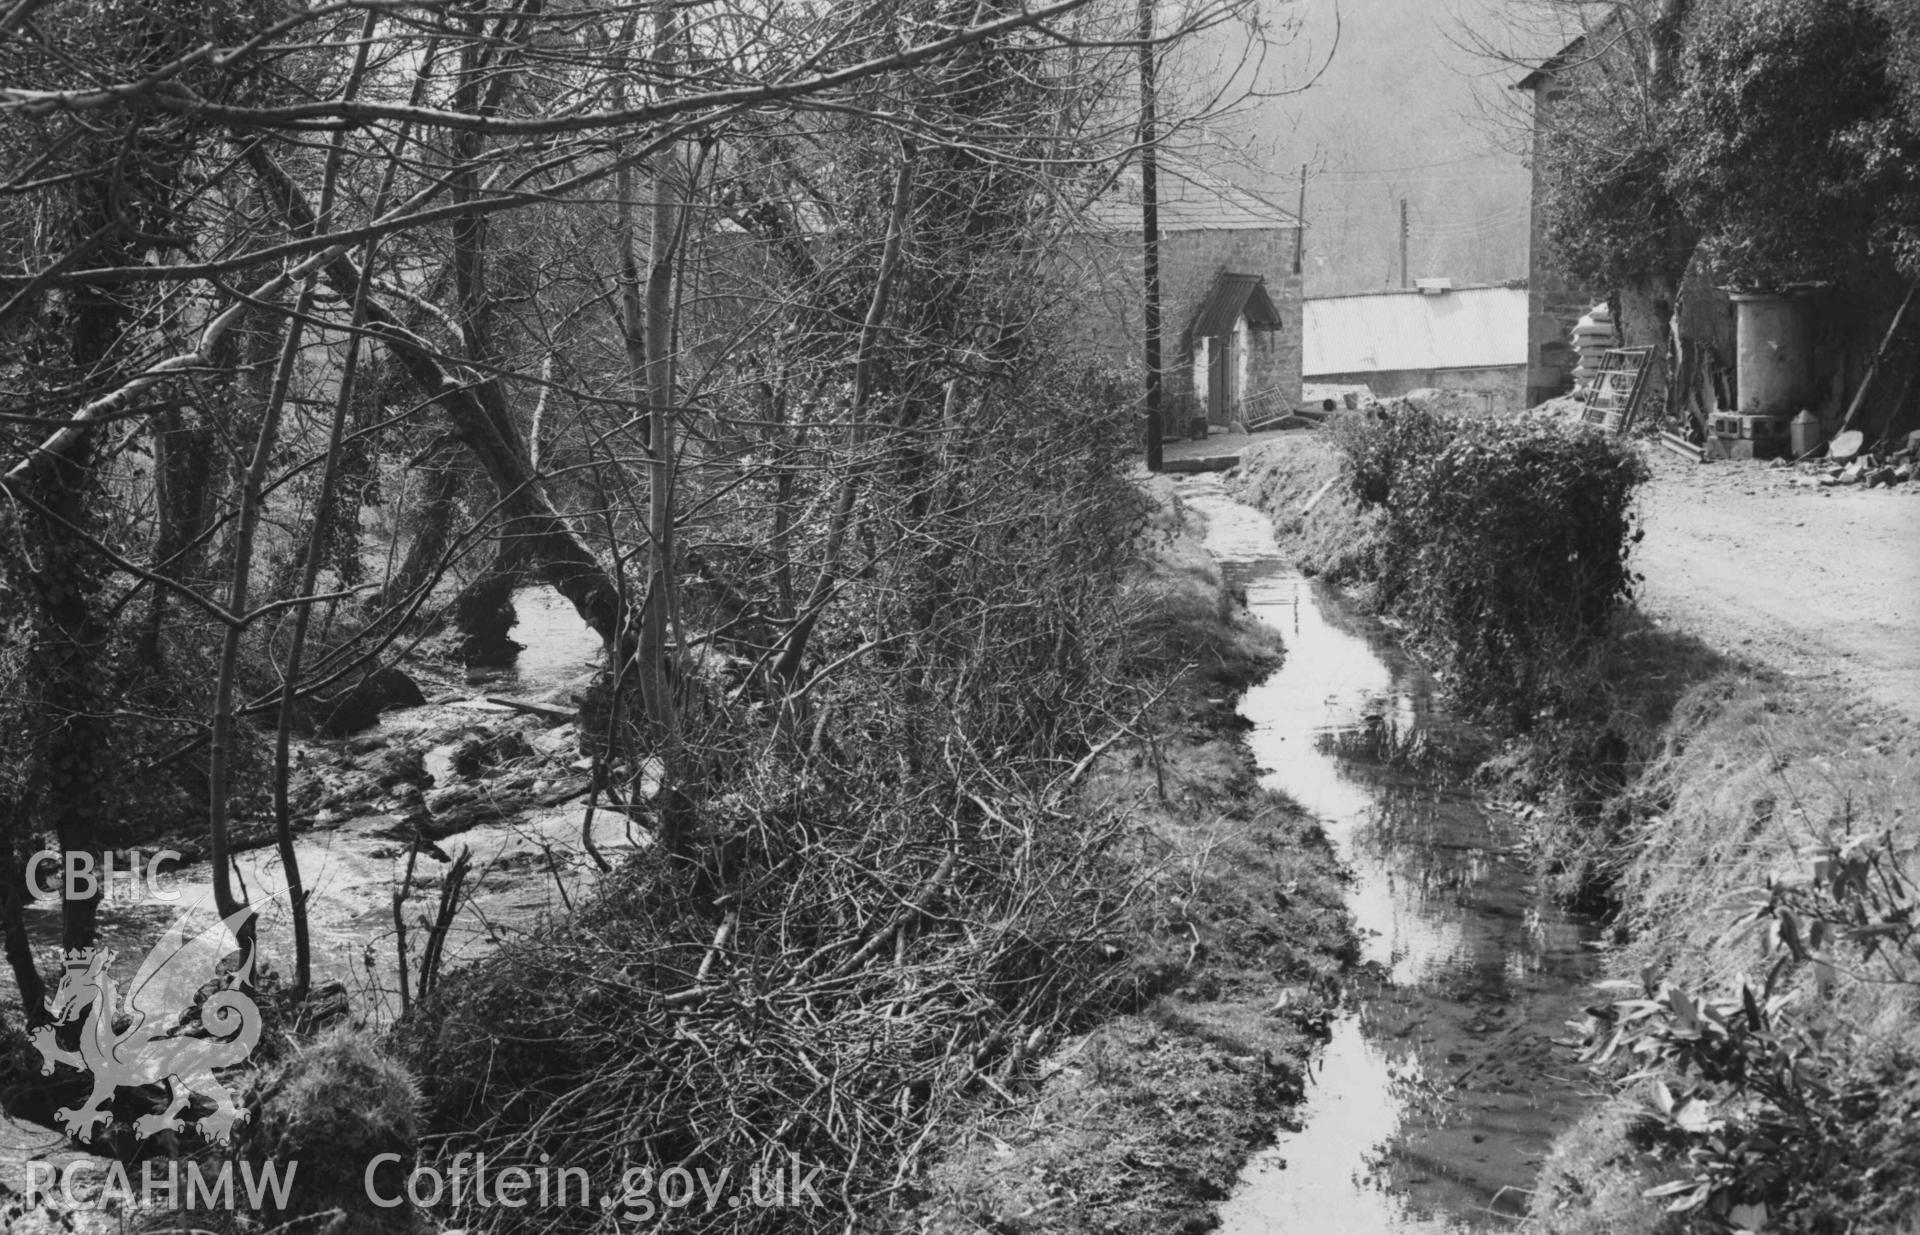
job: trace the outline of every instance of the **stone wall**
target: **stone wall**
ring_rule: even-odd
[[[1533,90],[1534,118],[1532,166],[1536,169],[1531,203],[1528,286],[1529,291],[1527,405],[1531,406],[1571,390],[1578,358],[1571,345],[1571,332],[1581,316],[1599,296],[1574,283],[1559,271],[1551,258],[1545,234],[1548,217],[1537,172],[1543,160],[1545,139],[1554,108],[1567,100],[1567,83],[1557,74],[1543,72]]]
[[[1272,394],[1279,405],[1290,410],[1299,398],[1302,357],[1301,279],[1293,270],[1296,228],[1278,228],[1199,230],[1164,234],[1161,246],[1163,388],[1170,427],[1182,425],[1201,408],[1186,330],[1219,273],[1227,272],[1260,275],[1284,322],[1279,331],[1255,331],[1244,350],[1243,397]],[[1141,243],[1136,235],[1090,237],[1074,248],[1071,256],[1086,312],[1078,321],[1073,342],[1098,363],[1129,374],[1141,373],[1144,363]]]
[[[1297,228],[1287,227],[1256,230],[1201,230],[1166,234],[1161,245],[1163,312],[1167,342],[1167,363],[1182,365],[1185,377],[1179,384],[1190,391],[1199,384],[1192,373],[1184,333],[1219,274],[1227,272],[1260,275],[1283,320],[1279,331],[1251,331],[1251,340],[1240,352],[1244,359],[1242,400],[1271,396],[1286,410],[1298,401],[1301,379],[1302,347],[1301,278],[1292,271]]]
[[[1528,408],[1529,370],[1526,366],[1482,366],[1473,367],[1361,372],[1315,375],[1308,380],[1315,384],[1338,385],[1365,385],[1380,399],[1399,397],[1420,389],[1430,389],[1479,397],[1482,401],[1482,410],[1490,414],[1505,414]]]

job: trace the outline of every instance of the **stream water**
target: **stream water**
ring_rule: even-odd
[[[517,620],[509,635],[524,646],[511,666],[492,680],[499,691],[527,698],[543,697],[580,683],[597,667],[604,654],[604,642],[585,624],[572,604],[549,586],[517,588],[512,597]]]
[[[340,982],[350,991],[356,1012],[384,1022],[401,1010],[393,891],[404,879],[410,856],[391,804],[377,802],[296,835],[295,850],[308,900],[315,983]],[[472,849],[472,871],[443,948],[447,968],[472,961],[507,939],[578,903],[599,877],[582,841],[584,802],[576,800],[561,806],[529,809],[464,831],[442,842],[444,853]],[[370,734],[394,746],[421,745],[464,725],[482,726],[515,713],[486,694],[559,703],[591,678],[603,645],[559,594],[545,587],[519,589],[513,598],[520,619],[511,633],[526,646],[511,669],[487,674],[458,697],[442,697],[429,706],[386,712]],[[167,868],[164,881],[183,899],[176,902],[107,902],[100,911],[100,942],[122,952],[115,969],[131,971],[182,911],[193,905],[195,924],[211,923],[209,870],[203,862]],[[293,934],[283,863],[270,845],[235,854],[234,873],[247,899],[258,908],[262,953],[285,974],[291,969]],[[447,868],[442,861],[423,855],[413,860],[412,892],[401,913],[417,956]],[[604,807],[595,812],[594,845],[608,861],[617,862],[648,837],[624,815]],[[58,940],[58,913],[53,905],[35,904],[29,929],[44,948]],[[444,745],[426,752],[424,763],[439,786],[459,783]],[[551,732],[562,762],[573,757],[570,728]]]
[[[1321,819],[1353,876],[1348,897],[1370,961],[1320,1057],[1301,1116],[1305,1126],[1253,1160],[1220,1216],[1229,1235],[1439,1235],[1511,1225],[1549,1140],[1586,1102],[1579,1070],[1552,1043],[1597,974],[1590,924],[1559,911],[1539,895],[1501,822],[1485,813],[1431,753],[1448,748],[1456,729],[1435,702],[1433,683],[1397,649],[1389,634],[1283,566],[1264,515],[1233,501],[1213,476],[1182,481],[1182,498],[1208,518],[1208,546],[1259,617],[1284,633],[1285,664],[1242,700],[1264,781]],[[300,835],[297,850],[311,899],[317,980],[344,981],[359,1008],[379,1018],[397,1011],[392,890],[408,849],[378,808]],[[449,964],[465,961],[579,899],[595,876],[580,843],[580,802],[479,827],[446,843],[473,846],[476,872],[448,945]],[[515,668],[470,692],[559,700],[592,672],[600,644],[556,595],[529,589],[515,595],[523,651]],[[263,950],[283,959],[291,949],[274,850],[240,854],[236,865],[262,915]],[[105,908],[101,936],[135,962],[177,912],[175,906],[137,905]],[[394,743],[444,730],[458,709],[499,710],[481,698],[444,698],[433,706],[386,714],[379,731]],[[0,1144],[17,1157],[61,1152],[59,1135],[7,1121]],[[646,840],[622,815],[601,813],[594,836],[607,857]],[[409,919],[430,910],[441,864],[421,859]],[[53,913],[35,912],[37,938],[57,936]],[[176,873],[189,886],[206,882],[204,866]]]
[[[404,877],[408,846],[393,837],[391,819],[378,811],[297,836],[295,848],[309,899],[316,981],[341,981],[354,993],[356,1006],[382,1020],[397,1013],[399,983],[392,892]],[[569,909],[591,890],[600,873],[582,844],[583,801],[532,809],[460,833],[440,845],[448,855],[470,848],[474,867],[444,944],[446,968],[470,962],[509,938]],[[565,599],[548,587],[527,587],[513,593],[517,621],[510,634],[525,646],[510,669],[488,674],[470,688],[480,696],[382,714],[378,732],[394,744],[447,728],[449,714],[470,716],[476,723],[512,713],[484,696],[504,696],[559,704],[591,678],[604,646]],[[261,911],[263,941],[270,955],[291,956],[291,929],[278,853],[269,847],[237,854],[236,865]],[[447,868],[424,855],[414,862],[414,890],[405,914],[416,953]],[[603,807],[595,813],[594,845],[608,861],[616,862],[648,838],[624,816]],[[459,783],[443,747],[427,751],[424,764],[439,786]]]
[[[354,812],[300,832],[294,846],[308,897],[315,983],[344,984],[356,1015],[384,1024],[401,1010],[393,894],[408,866],[408,839],[396,829],[392,803],[370,801]],[[466,963],[578,903],[599,877],[582,841],[584,802],[520,811],[443,840],[443,851],[472,850],[473,870],[444,946],[447,968]],[[409,748],[439,742],[423,759],[439,786],[460,781],[451,771],[447,736],[514,717],[515,710],[484,698],[492,694],[559,704],[591,678],[602,652],[601,642],[563,599],[546,587],[515,592],[519,622],[511,633],[526,646],[510,671],[493,673],[424,707],[387,712],[364,738]],[[211,876],[205,863],[166,868],[159,881],[176,902],[116,897],[103,903],[99,915],[99,942],[117,953],[112,972],[124,983],[184,910],[197,929],[216,920],[208,902]],[[282,864],[274,847],[236,853],[234,874],[259,914],[261,954],[285,976],[291,970],[292,929]],[[64,1164],[87,1156],[60,1131],[9,1113],[0,1113],[0,1189],[18,1186],[30,1161]],[[424,854],[414,861],[413,893],[401,910],[409,931],[409,949],[417,958],[447,867]],[[646,833],[618,812],[602,808],[594,814],[594,846],[611,863],[647,842]],[[573,755],[570,726],[540,731],[532,739],[550,756],[537,775],[559,779]],[[58,902],[30,905],[29,931],[38,952],[59,946]],[[62,1230],[121,1230],[118,1220],[80,1213]]]
[[[1220,1217],[1228,1235],[1436,1235],[1512,1227],[1550,1139],[1586,1106],[1589,1084],[1567,1052],[1555,1046],[1599,975],[1593,923],[1557,908],[1537,887],[1503,820],[1480,807],[1449,756],[1473,738],[1437,704],[1434,682],[1400,650],[1389,632],[1283,564],[1265,516],[1230,499],[1216,477],[1183,480],[1180,497],[1208,520],[1208,547],[1255,616],[1282,631],[1287,649],[1283,667],[1247,693],[1241,704],[1264,785],[1287,795],[1320,820],[1352,875],[1348,898],[1369,961],[1317,1062],[1297,1133],[1287,1133],[1249,1165]]]

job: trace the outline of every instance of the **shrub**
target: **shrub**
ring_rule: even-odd
[[[355,1231],[399,1231],[412,1228],[411,1215],[372,1206],[364,1184],[368,1164],[381,1154],[400,1154],[401,1165],[381,1175],[381,1187],[391,1194],[417,1151],[420,1131],[420,1092],[410,1073],[361,1032],[343,1028],[294,1055],[260,1082],[255,1096],[256,1117],[246,1134],[242,1151],[257,1159],[298,1163],[294,1209],[308,1214],[337,1207],[353,1215]]]
[[[1356,495],[1388,514],[1377,565],[1376,603],[1408,623],[1414,640],[1449,680],[1461,704],[1473,711],[1504,711],[1516,728],[1527,729],[1540,708],[1555,704],[1573,687],[1562,671],[1604,636],[1614,615],[1632,595],[1629,547],[1639,538],[1630,513],[1633,489],[1647,477],[1646,467],[1629,446],[1601,432],[1537,421],[1448,420],[1404,405],[1379,423],[1347,428],[1336,439],[1349,463]]]
[[[681,1213],[673,1230],[836,1231],[887,1202],[914,1171],[930,1130],[985,1085],[1024,1085],[1033,1056],[1127,1001],[1145,975],[1120,961],[1130,890],[1113,852],[1127,828],[1116,812],[1066,828],[1045,812],[1044,796],[943,809],[935,796],[905,802],[894,788],[870,781],[845,794],[801,791],[780,802],[744,793],[732,805],[738,869],[720,912],[708,912],[700,881],[644,860],[619,872],[573,918],[458,975],[400,1028],[401,1042],[422,1073],[442,1167],[459,1151],[483,1148],[497,1162],[552,1161],[586,1170],[598,1190],[633,1182],[626,1172],[702,1171],[741,1193],[798,1160],[818,1203]],[[449,1211],[471,1229],[507,1232],[606,1230],[604,1213],[574,1204],[537,1213]],[[627,1218],[644,1217],[651,1202],[636,1197]]]
[[[1919,891],[1911,878],[1912,850],[1895,829],[1834,833],[1807,853],[1804,874],[1747,889],[1729,935],[1758,933],[1767,967],[1759,981],[1740,979],[1721,995],[1662,981],[1639,996],[1588,1010],[1585,1056],[1597,1066],[1627,1060],[1619,1085],[1644,1096],[1641,1133],[1681,1170],[1679,1177],[1645,1191],[1697,1231],[1765,1230],[1813,1235],[1855,1230],[1909,1229],[1920,1206],[1914,1171],[1920,1160],[1913,1045],[1900,1039],[1873,1050],[1848,1005],[1848,985],[1914,987]]]
[[[237,1169],[236,1206],[225,1209],[187,1188],[167,1199],[164,1190],[155,1194],[159,1204],[134,1210],[121,1229],[151,1235],[256,1235],[260,1232],[350,1232],[354,1235],[411,1235],[437,1228],[412,1206],[382,1207],[369,1192],[370,1182],[383,1196],[401,1193],[420,1147],[420,1091],[411,1074],[380,1047],[376,1038],[360,1028],[340,1027],[250,1077],[243,1104],[252,1113],[227,1147],[208,1145],[198,1149],[195,1169],[210,1180],[224,1166]],[[249,1193],[243,1181],[261,1178],[266,1167],[276,1168],[283,1187]],[[398,1158],[369,1169],[375,1158],[389,1154]],[[127,1165],[138,1189],[137,1163]]]
[[[1365,506],[1389,505],[1392,494],[1420,461],[1442,449],[1450,437],[1448,426],[1440,417],[1409,407],[1404,413],[1377,420],[1354,416],[1341,416],[1334,421],[1333,441],[1347,459],[1352,490]]]
[[[1835,279],[1893,258],[1911,276],[1920,235],[1920,34],[1910,0],[1751,0],[1736,4],[1687,6],[1662,5],[1668,16],[1634,21],[1630,6],[1609,6],[1624,20],[1594,53],[1564,77],[1574,94],[1553,107],[1538,161],[1546,203],[1546,240],[1562,272],[1593,287],[1614,287],[1679,276],[1698,243],[1719,282],[1756,288]]]

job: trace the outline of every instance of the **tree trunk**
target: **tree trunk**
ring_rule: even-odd
[[[402,603],[415,590],[426,585],[440,567],[452,535],[453,514],[460,487],[460,472],[451,466],[440,465],[431,473],[415,534],[398,571],[371,602],[376,606],[389,606]]]
[[[672,356],[674,334],[673,291],[683,189],[681,164],[677,154],[669,150],[656,159],[644,309],[644,374],[649,427],[647,572],[641,612],[639,653],[644,707],[663,744],[670,746],[677,735],[669,665],[668,617],[676,610],[674,552],[675,395]],[[664,3],[657,9],[656,60],[670,62],[676,22],[672,6]],[[663,79],[671,75],[671,63],[659,64]]]
[[[648,428],[648,495],[646,572],[633,662],[651,739],[663,760],[660,821],[663,846],[670,855],[680,853],[686,832],[679,736],[670,665],[669,618],[676,611],[674,547],[675,385],[673,368],[675,275],[685,190],[685,170],[675,149],[655,155],[646,276],[642,279],[634,246],[632,174],[623,166],[615,180],[622,275],[622,325],[629,370],[638,384]],[[671,3],[655,7],[651,58],[658,82],[670,81],[678,34],[678,17]],[[617,98],[624,98],[624,84],[616,81]],[[616,701],[620,682],[613,683]]]
[[[30,518],[38,533],[31,577],[42,615],[35,679],[39,689],[38,710],[45,726],[40,765],[45,779],[43,824],[54,833],[63,853],[97,851],[105,801],[101,788],[111,763],[112,734],[98,693],[100,662],[109,631],[92,604],[94,558],[89,547],[67,527],[84,528],[91,522],[89,496],[98,479],[93,468],[94,441],[90,435],[78,435],[57,448],[43,469],[24,480],[47,514]],[[70,358],[78,371],[91,375],[109,368],[124,313],[112,294],[90,287],[75,291]],[[91,896],[62,900],[62,944],[67,949],[91,947],[95,939],[99,888]],[[111,218],[110,190],[93,185],[79,224],[84,232]]]
[[[511,664],[523,646],[508,636],[517,619],[511,595],[519,583],[520,569],[512,541],[503,541],[494,559],[479,576],[462,589],[451,605],[453,621],[462,638],[461,655],[463,663],[470,667],[503,667]]]
[[[497,379],[463,381],[438,359],[433,349],[370,296],[366,306],[369,329],[424,395],[435,400],[448,417],[456,437],[482,466],[500,495],[500,516],[510,531],[522,539],[522,549],[544,579],[575,607],[584,621],[609,643],[621,639],[622,600],[611,575],[548,501],[537,481],[529,456],[496,388],[486,400],[478,392],[498,385]],[[287,174],[257,145],[247,151],[248,162],[264,180],[295,232],[305,233],[313,227],[313,212]],[[357,295],[363,276],[358,265],[343,252],[323,268],[329,285],[344,299]]]
[[[214,442],[211,432],[202,425],[188,425],[179,411],[170,409],[157,415],[152,427],[155,501],[154,571],[179,583],[193,575],[202,556],[196,546],[207,525],[209,488],[211,484]],[[169,591],[163,587],[153,587],[141,635],[137,660],[144,672],[152,673],[163,667],[161,637]]]
[[[46,987],[37,965],[28,934],[25,917],[26,893],[23,836],[3,835],[0,839],[0,913],[0,935],[20,996],[24,1020],[28,1029],[51,1020],[46,1007]],[[24,818],[24,802],[0,801],[0,815],[13,819]]]
[[[85,526],[88,521],[87,494],[92,482],[92,438],[81,438],[34,481],[37,498],[55,518],[42,518],[34,579],[43,614],[37,677],[40,687],[39,709],[47,725],[41,757],[46,779],[44,820],[64,853],[97,851],[104,799],[101,789],[110,766],[111,734],[97,690],[98,664],[109,633],[90,602],[95,583],[87,566],[93,559],[89,548],[61,525]],[[90,897],[62,899],[62,943],[68,949],[89,947],[94,943],[98,893]]]
[[[209,746],[209,859],[216,909],[222,919],[229,919],[243,907],[231,880],[228,804],[229,777],[236,723],[235,698],[241,646],[249,625],[242,620],[247,613],[252,580],[254,539],[265,503],[264,486],[279,439],[278,429],[301,346],[304,324],[313,307],[312,280],[310,275],[285,326],[285,335],[260,420],[253,453],[241,480],[238,511],[234,521],[232,570],[226,606],[233,619],[224,633],[212,707],[212,730]],[[252,919],[243,926],[242,942],[251,955]],[[288,681],[288,699],[298,682]]]

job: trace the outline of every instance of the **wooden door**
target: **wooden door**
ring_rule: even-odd
[[[1207,389],[1207,417],[1210,424],[1223,427],[1227,422],[1229,409],[1229,377],[1233,369],[1230,353],[1231,336],[1222,336],[1208,340],[1209,367]]]

